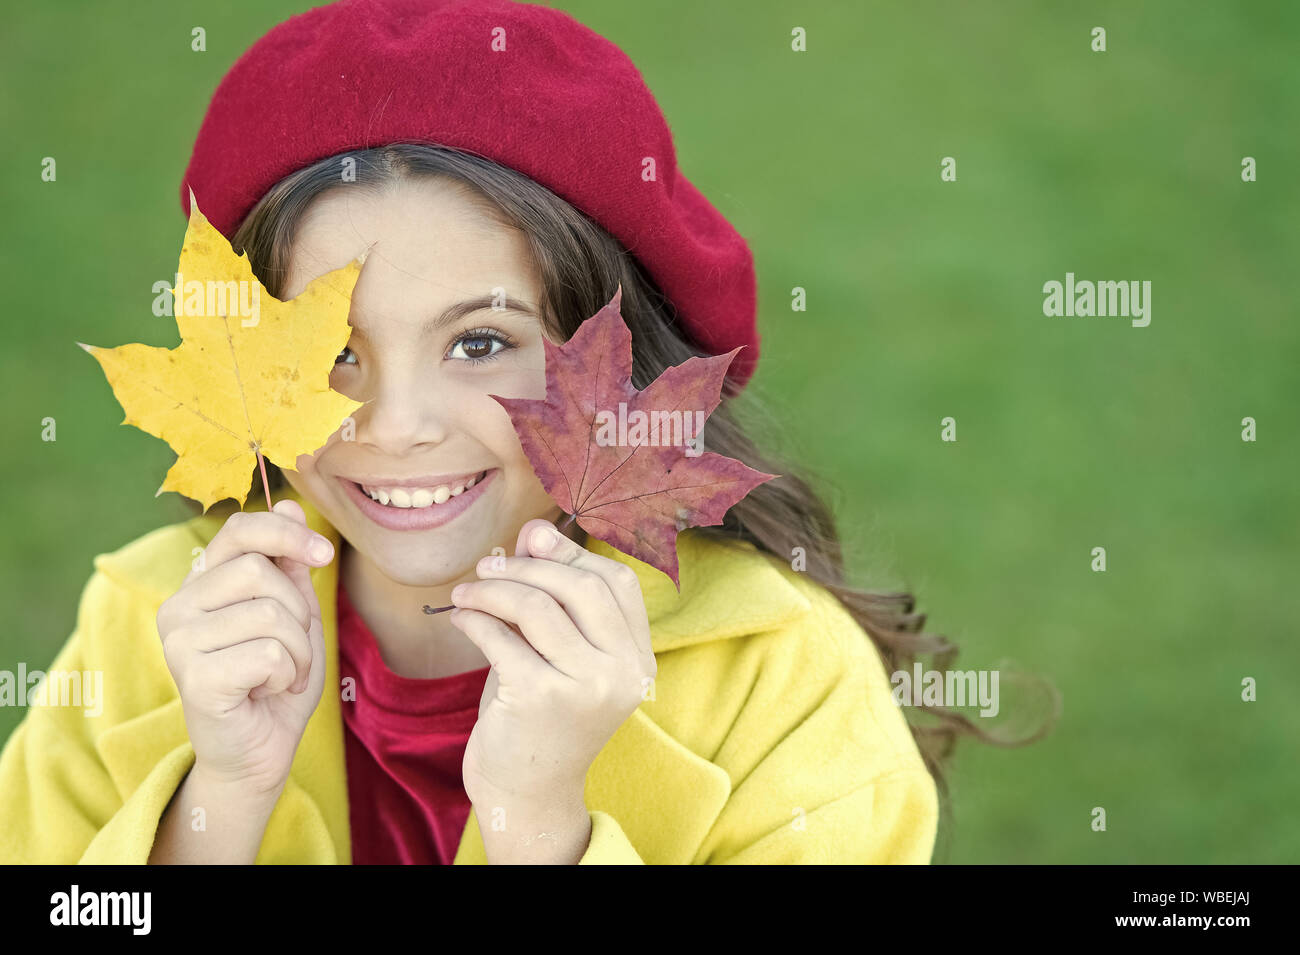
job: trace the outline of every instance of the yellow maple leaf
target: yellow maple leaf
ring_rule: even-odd
[[[166,440],[178,457],[155,496],[171,490],[201,502],[205,513],[216,501],[234,497],[243,508],[261,455],[283,468],[294,469],[298,455],[315,453],[361,404],[329,388],[330,371],[352,332],[347,320],[352,292],[361,270],[361,258],[314,280],[295,298],[284,303],[271,296],[253,275],[246,255],[235,255],[228,241],[201,214],[191,192],[191,214],[180,257],[178,284],[172,289],[174,315],[182,341],[175,350],[134,343],[109,349],[77,343],[97,359],[126,415],[123,422]]]

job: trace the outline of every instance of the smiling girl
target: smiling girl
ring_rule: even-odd
[[[324,446],[282,473],[271,467],[274,509],[216,510],[97,558],[73,636],[54,666],[106,669],[109,704],[97,721],[42,707],[29,714],[0,760],[4,861],[467,863],[641,863],[929,862],[938,826],[938,762],[894,705],[887,673],[948,644],[923,634],[909,595],[860,592],[846,586],[833,519],[796,470],[756,449],[732,405],[752,372],[757,350],[752,260],[746,243],[678,171],[668,128],[633,64],[614,46],[558,11],[496,0],[476,3],[348,1],[308,12],[271,31],[236,64],[215,94],[183,184],[276,298],[291,299],[318,277],[366,254],[330,386],[364,405]],[[757,487],[716,526],[678,535],[681,585],[560,520],[495,396],[545,397],[545,340],[561,344],[622,287],[621,311],[632,332],[636,388],[685,359],[745,346],[703,435],[708,448],[782,477]],[[943,741],[970,724],[944,713]]]

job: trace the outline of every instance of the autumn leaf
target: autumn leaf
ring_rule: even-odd
[[[675,537],[687,527],[722,524],[727,511],[755,487],[777,476],[757,471],[735,459],[702,450],[700,430],[719,402],[724,376],[739,347],[722,356],[690,359],[666,371],[641,392],[632,387],[632,336],[621,316],[621,284],[610,303],[584,322],[567,343],[559,347],[545,340],[547,394],[545,399],[494,398],[506,409],[534,470],[547,492],[588,534],[664,572],[680,588]]]
[[[178,457],[155,496],[171,490],[201,502],[205,512],[217,501],[232,497],[243,507],[261,457],[292,470],[299,455],[316,452],[360,404],[329,388],[330,370],[352,331],[347,321],[352,291],[360,272],[360,259],[316,279],[295,299],[283,303],[266,292],[252,272],[246,255],[235,255],[228,241],[203,217],[191,193],[191,211],[173,294],[173,309],[182,344],[172,350],[133,343],[110,349],[77,343],[97,359],[126,415],[123,422],[166,440]]]

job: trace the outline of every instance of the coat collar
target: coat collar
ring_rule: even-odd
[[[598,755],[587,777],[587,807],[607,812],[617,820],[634,846],[654,847],[650,863],[687,864],[730,795],[731,783],[726,771],[687,748],[653,720],[642,706],[622,725]],[[746,542],[730,545],[687,532],[678,536],[681,591],[661,572],[590,537],[588,550],[632,567],[641,582],[655,653],[776,629],[810,610],[810,602],[775,565]],[[310,572],[321,607],[326,649],[326,690],[306,728],[283,793],[268,824],[259,862],[350,862],[349,822],[341,710],[336,611],[339,560]],[[224,512],[213,513],[160,530],[114,553],[97,556],[95,565],[108,576],[147,595],[156,607],[178,588],[189,568],[191,545],[209,541],[224,520]],[[124,799],[169,751],[188,742],[179,697],[103,732],[95,743]],[[309,526],[340,549],[340,534],[309,501],[288,487],[274,497],[294,499],[302,506]],[[486,863],[475,814],[470,813],[454,863]],[[664,818],[673,818],[673,839],[665,839]],[[263,502],[246,509],[266,510]]]

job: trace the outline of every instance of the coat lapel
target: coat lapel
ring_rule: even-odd
[[[95,745],[118,791],[124,798],[139,787],[153,767],[170,751],[189,742],[180,699],[178,695],[169,702],[109,728],[100,734]]]

